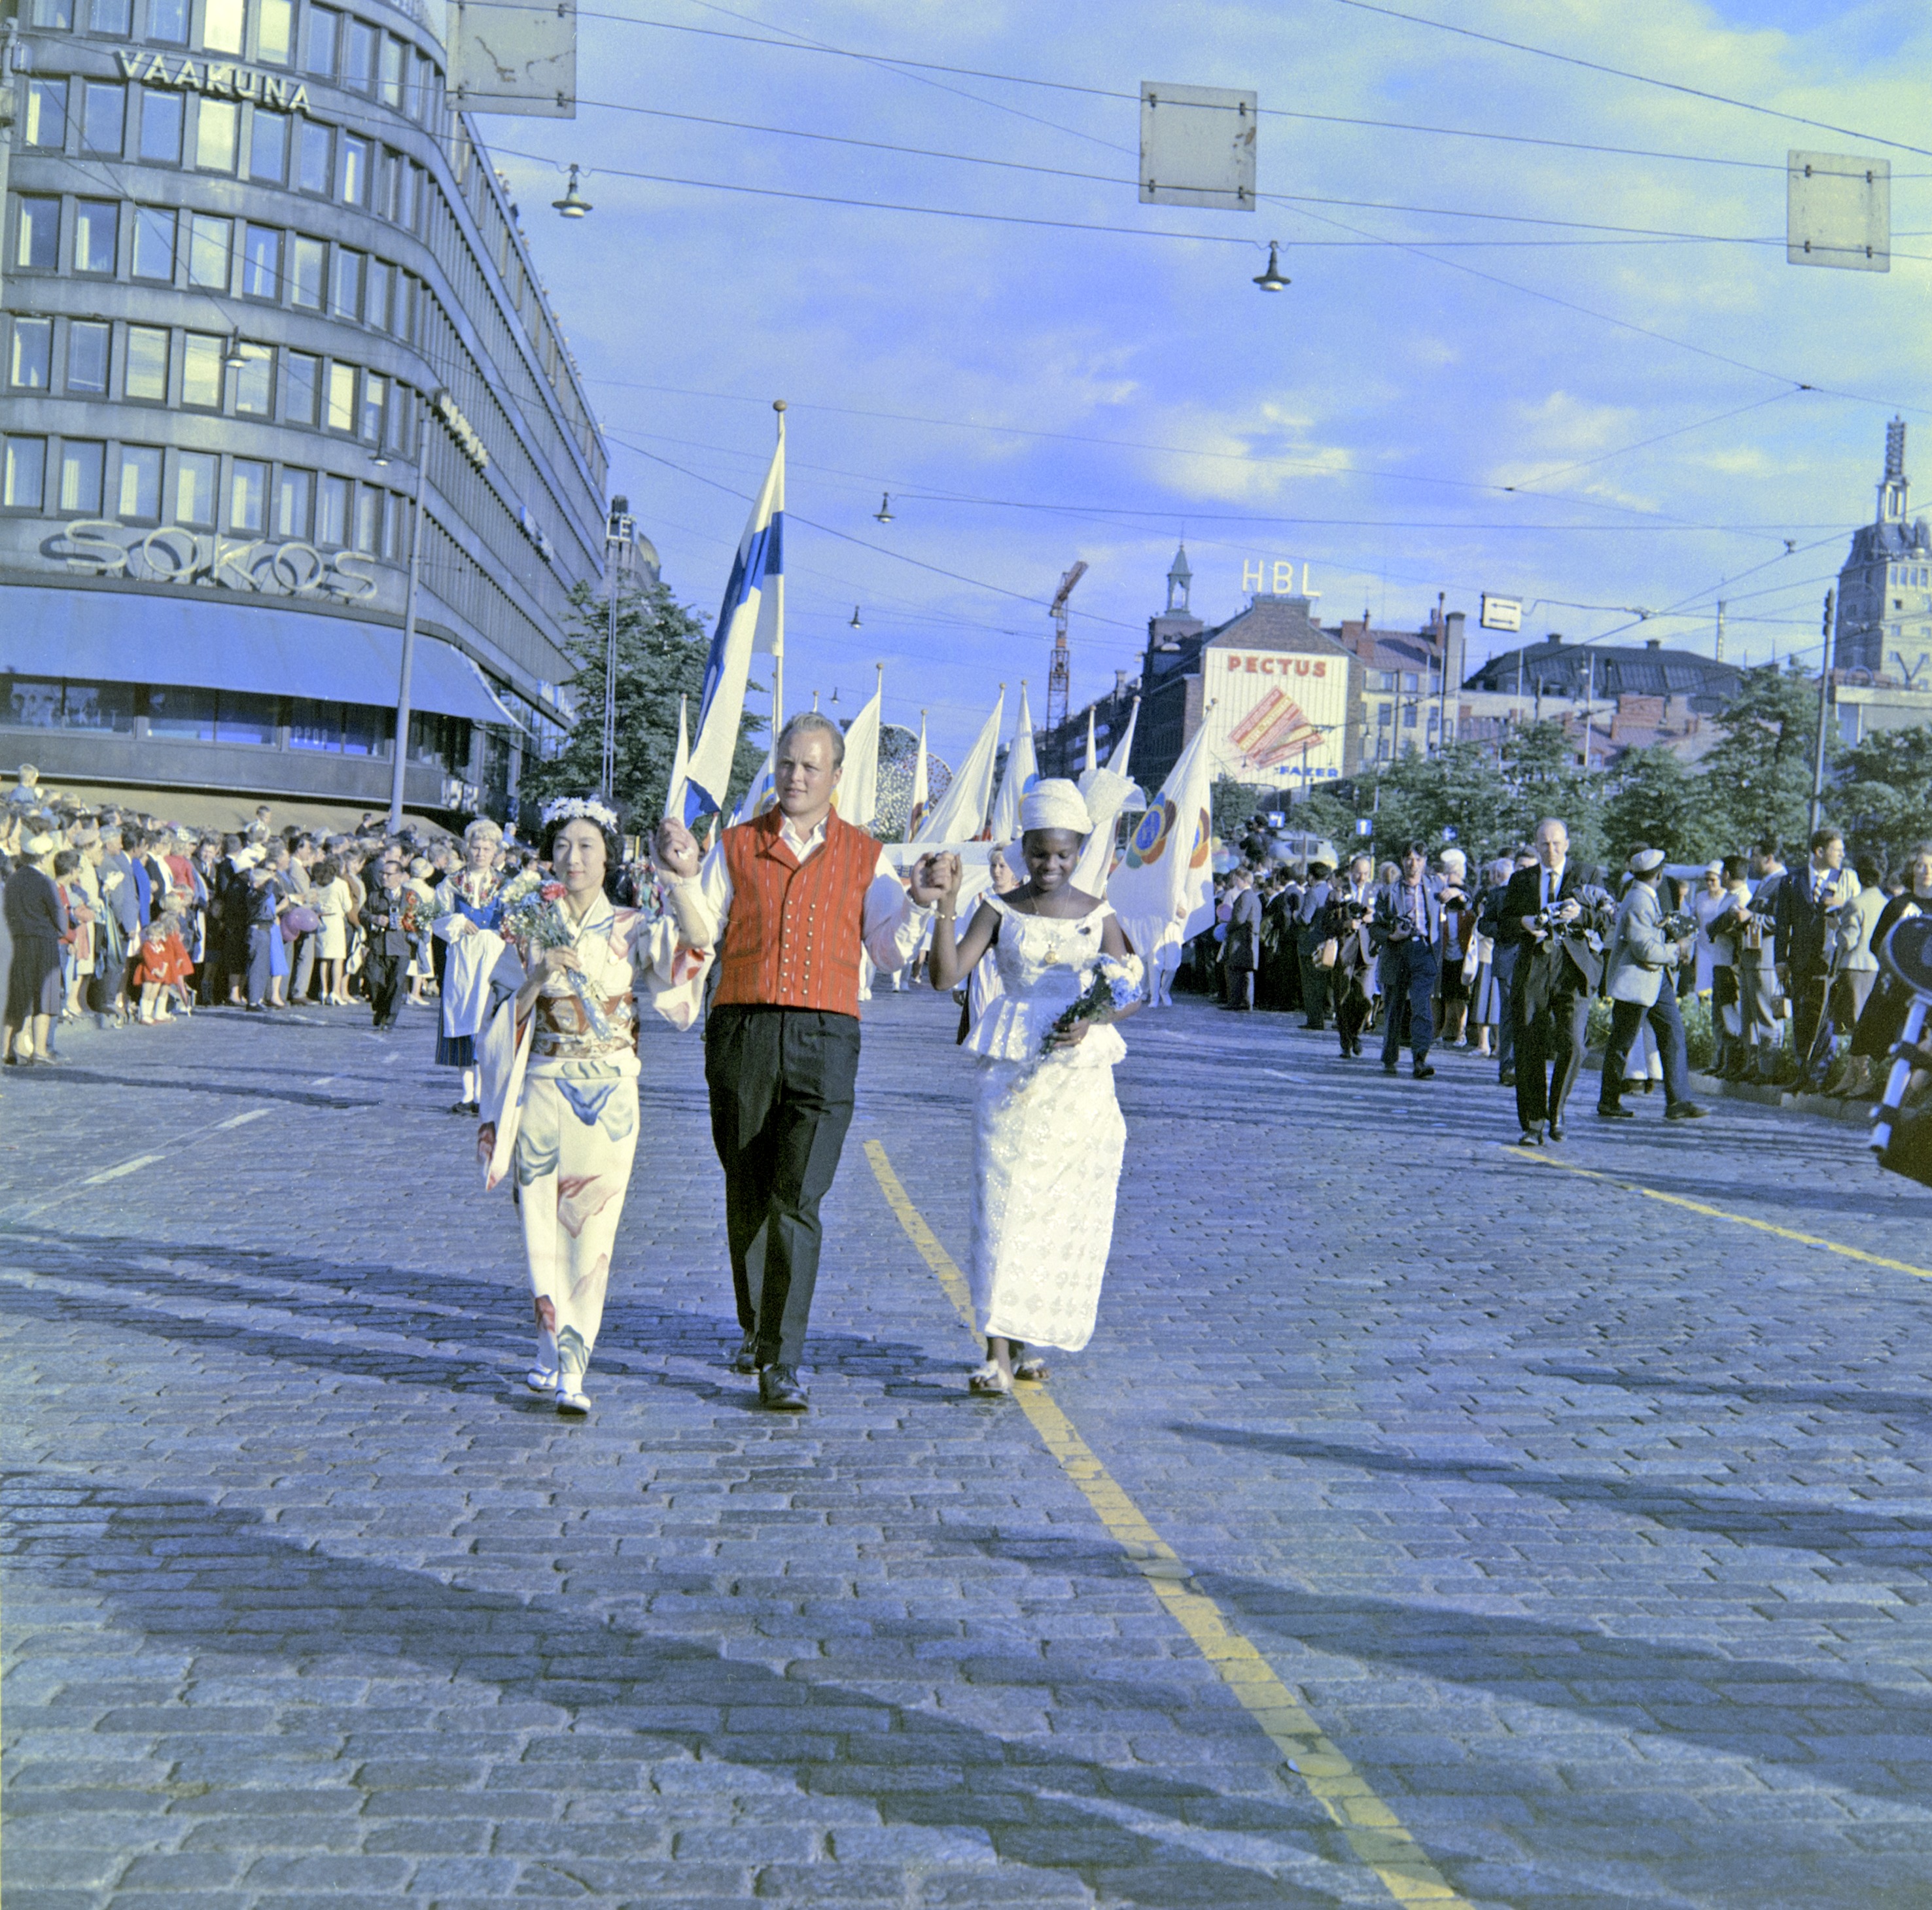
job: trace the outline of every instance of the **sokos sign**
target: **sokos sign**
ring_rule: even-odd
[[[136,580],[202,585],[274,595],[333,597],[346,602],[370,602],[380,594],[370,559],[344,549],[326,553],[304,541],[233,538],[170,525],[141,533],[108,520],[76,520],[42,548],[51,556],[65,559],[70,569],[103,575],[123,575]]]

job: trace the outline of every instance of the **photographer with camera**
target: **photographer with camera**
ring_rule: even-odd
[[[1856,898],[1862,888],[1856,874],[1844,867],[1845,848],[1841,832],[1826,825],[1812,832],[1808,862],[1780,883],[1776,898],[1777,961],[1780,977],[1792,1003],[1793,1045],[1802,1069],[1808,1063],[1826,1006],[1832,981],[1831,956],[1839,910]]]
[[[1692,957],[1697,931],[1696,919],[1690,914],[1666,913],[1659,892],[1665,852],[1640,844],[1627,865],[1634,879],[1618,910],[1608,952],[1607,993],[1612,1005],[1611,1029],[1604,1057],[1597,1116],[1608,1120],[1635,1118],[1620,1099],[1628,1058],[1640,1027],[1647,1021],[1657,1041],[1664,1070],[1666,1120],[1701,1119],[1708,1111],[1690,1099],[1685,1034],[1676,988],[1676,971]]]
[[[1569,859],[1567,825],[1550,817],[1539,823],[1534,836],[1535,865],[1514,874],[1497,909],[1496,943],[1519,949],[1511,990],[1516,1101],[1522,1146],[1562,1139],[1564,1109],[1582,1063],[1590,1002],[1601,975],[1601,959],[1585,939],[1588,873]]]
[[[1404,847],[1397,879],[1378,890],[1370,925],[1371,945],[1380,952],[1379,976],[1387,1013],[1382,1056],[1384,1071],[1394,1075],[1405,1038],[1412,1050],[1413,1075],[1420,1081],[1432,1078],[1436,1071],[1426,1059],[1434,1033],[1433,1001],[1440,970],[1438,949],[1442,926],[1441,882],[1428,873],[1426,847],[1413,841]]]
[[[1360,853],[1350,862],[1345,880],[1336,883],[1318,924],[1322,939],[1316,952],[1316,964],[1327,963],[1330,994],[1342,1057],[1358,1057],[1362,1053],[1361,1033],[1373,1013],[1376,958],[1369,943],[1368,926],[1375,907],[1374,862],[1372,856]]]

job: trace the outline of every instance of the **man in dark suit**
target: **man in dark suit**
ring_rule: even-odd
[[[1231,911],[1224,950],[1226,994],[1225,1007],[1245,1012],[1253,1009],[1256,973],[1259,964],[1262,912],[1260,898],[1255,887],[1253,872],[1245,867],[1234,871],[1230,884]]]
[[[1330,865],[1319,860],[1310,863],[1307,883],[1298,905],[1295,929],[1306,1028],[1318,1031],[1325,1029],[1329,1006],[1329,972],[1321,967],[1316,958],[1326,934],[1323,924],[1332,893]]]
[[[1497,946],[1518,949],[1510,994],[1517,1106],[1523,1146],[1562,1139],[1564,1108],[1581,1066],[1591,998],[1601,973],[1601,958],[1592,952],[1580,934],[1565,933],[1584,918],[1586,872],[1569,857],[1567,825],[1552,817],[1539,823],[1534,838],[1537,865],[1515,872],[1496,912]],[[1556,919],[1553,927],[1542,925],[1546,911]]]
[[[409,893],[404,886],[404,868],[400,850],[384,850],[361,913],[361,922],[367,938],[364,967],[375,1027],[389,1028],[397,1024],[405,971],[410,951],[410,939],[404,926]]]
[[[1808,861],[1789,874],[1776,891],[1772,910],[1776,933],[1776,964],[1781,982],[1792,1003],[1792,1043],[1802,1069],[1810,1056],[1828,993],[1835,910],[1857,897],[1862,887],[1856,873],[1845,868],[1844,838],[1837,829],[1827,826],[1816,829],[1810,838]]]
[[[1386,1015],[1382,1054],[1384,1071],[1394,1075],[1404,1038],[1411,1047],[1413,1075],[1418,1080],[1432,1079],[1436,1072],[1426,1059],[1434,1033],[1433,1002],[1440,967],[1438,951],[1442,924],[1442,883],[1427,872],[1428,851],[1422,844],[1412,842],[1403,850],[1398,879],[1378,890],[1370,931],[1372,945],[1380,951],[1379,975]]]

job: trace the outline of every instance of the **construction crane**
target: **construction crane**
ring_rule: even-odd
[[[1068,600],[1072,590],[1089,567],[1084,559],[1078,560],[1063,575],[1048,611],[1057,630],[1051,661],[1046,704],[1046,725],[1051,730],[1068,720],[1070,697],[1070,654],[1067,643]]]

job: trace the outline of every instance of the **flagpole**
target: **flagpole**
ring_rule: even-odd
[[[776,745],[784,718],[784,583],[782,552],[781,549],[780,569],[775,580],[774,605],[775,609],[773,670],[770,728],[774,767],[776,770]],[[782,514],[784,508],[784,414],[788,406],[786,400],[772,401],[776,421],[780,483],[775,507]]]

